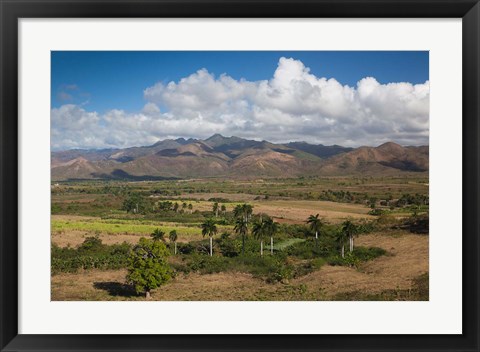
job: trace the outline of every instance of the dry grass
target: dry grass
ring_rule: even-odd
[[[227,199],[232,202],[250,202],[254,200],[258,195],[254,194],[242,193],[227,193],[216,192],[212,193],[191,193],[193,194],[187,193],[183,194],[177,197],[172,197],[172,199],[184,199],[207,200],[211,198],[218,198]]]
[[[93,236],[97,234],[89,232],[74,230],[71,231],[57,232],[53,232],[51,235],[51,239],[53,243],[60,247],[75,247],[83,243],[86,237]],[[116,234],[100,233],[99,236],[103,243],[108,245],[117,244],[125,242],[133,244],[137,244],[141,237],[149,237],[144,234]]]
[[[389,251],[390,255],[381,257],[366,263],[358,269],[325,265],[320,270],[290,281],[289,285],[281,284],[269,284],[246,273],[222,273],[206,275],[193,274],[185,275],[181,274],[164,286],[152,292],[152,299],[166,301],[179,300],[186,301],[191,300],[204,301],[233,300],[237,301],[252,300],[329,300],[341,293],[360,292],[367,294],[379,293],[387,290],[408,289],[412,287],[412,280],[421,274],[428,272],[428,237],[405,233],[395,236],[376,233],[362,236],[356,240],[356,245],[381,247]],[[61,274],[52,277],[52,300],[143,300],[143,298],[133,295],[130,287],[124,285],[126,270],[97,271],[97,270],[72,274]]]
[[[363,235],[356,241],[356,245],[380,247],[388,251],[389,255],[380,257],[364,264],[357,270],[352,268],[325,266],[318,271],[314,272],[299,279],[297,283],[305,283],[310,288],[323,288],[326,295],[335,295],[339,293],[358,291],[366,293],[379,293],[386,290],[407,289],[412,288],[412,280],[420,275],[429,271],[428,256],[428,236],[415,235],[405,233],[400,236],[393,236],[378,234]]]
[[[254,213],[264,213],[268,214],[280,222],[295,223],[299,223],[304,224],[309,215],[318,213],[323,218],[327,218],[329,222],[336,223],[340,222],[347,218],[362,219],[372,219],[373,217],[367,214],[370,209],[362,205],[346,203],[342,203],[323,201],[316,201],[278,200],[273,201],[261,201],[253,202],[254,208]]]
[[[371,209],[359,204],[324,201],[298,200],[253,200],[254,196],[243,194],[232,194],[213,193],[209,194],[199,194],[205,199],[215,196],[226,198],[234,203],[224,203],[227,211],[233,211],[235,206],[243,201],[253,205],[253,212],[256,214],[261,213],[265,213],[271,216],[280,222],[293,223],[304,223],[309,215],[318,213],[322,217],[328,218],[333,223],[342,221],[349,217],[357,219],[373,219],[374,217],[367,214]],[[214,202],[208,201],[197,200],[192,202],[193,210],[204,211],[212,211]]]

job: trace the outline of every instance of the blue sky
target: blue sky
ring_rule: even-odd
[[[254,139],[266,139],[273,142],[304,141],[319,144],[338,144],[347,146],[376,145],[386,141],[394,141],[404,145],[428,144],[429,114],[429,52],[367,51],[352,52],[288,51],[173,52],[55,51],[51,55],[51,122],[52,149],[124,147],[154,143],[160,139],[182,137],[205,138],[215,133]]]
[[[52,107],[58,107],[66,103],[84,104],[94,111],[103,112],[113,109],[121,109],[131,112],[140,110],[145,103],[143,90],[159,81],[166,82],[178,80],[204,68],[216,76],[225,73],[238,80],[242,78],[251,81],[266,80],[272,77],[280,57],[294,58],[303,62],[318,77],[334,78],[342,84],[353,86],[361,79],[368,76],[374,77],[381,83],[399,82],[422,83],[429,79],[428,51],[415,51],[397,52],[393,51],[333,52],[283,52],[268,51],[258,52],[186,52],[70,51],[52,52]],[[68,94],[72,99],[62,93]]]

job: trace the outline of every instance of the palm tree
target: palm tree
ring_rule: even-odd
[[[315,236],[316,246],[318,246],[318,234],[319,232],[323,226],[324,225],[322,220],[319,218],[319,214],[314,215],[310,215],[307,220],[306,223],[310,225],[310,229],[313,231],[315,231]]]
[[[244,217],[240,217],[236,219],[235,224],[234,231],[242,236],[242,255],[244,255],[245,251],[245,238],[248,233],[248,226],[247,222]]]
[[[341,255],[343,259],[345,256],[345,249],[344,251],[345,244],[347,237],[346,233],[341,229],[342,230],[338,231],[336,239],[337,244],[341,247]]]
[[[166,232],[164,232],[158,228],[157,228],[151,233],[151,237],[152,237],[154,241],[160,241],[158,240],[165,241],[164,237],[165,233]]]
[[[187,207],[187,204],[188,203],[184,202],[182,204],[182,208],[184,211]]]
[[[174,243],[174,253],[176,256],[177,252],[177,239],[178,237],[177,232],[176,230],[172,230],[171,232],[170,230],[169,237],[170,241]]]
[[[240,205],[236,205],[233,211],[233,214],[235,218],[238,218],[242,216],[242,211],[243,213],[242,206]]]
[[[354,242],[353,237],[358,234],[358,227],[353,223],[349,220],[347,220],[343,222],[342,227],[342,232],[346,234],[344,235],[349,238],[349,246],[350,252],[353,252]]]
[[[221,206],[221,211],[223,214],[224,216],[226,213],[226,207],[223,203]]]
[[[263,255],[263,242],[267,232],[266,222],[262,220],[258,221],[254,221],[252,229],[252,233],[255,239],[260,240],[260,253],[262,257]]]
[[[218,202],[214,202],[213,207],[213,212],[214,212],[216,217],[218,217],[219,206]]]
[[[208,235],[210,239],[210,256],[214,255],[213,254],[213,236],[217,233],[217,229],[216,224],[214,219],[210,218],[209,218],[201,225],[202,229],[202,235],[204,238],[207,234]]]
[[[275,235],[278,229],[278,223],[273,221],[273,219],[269,217],[267,217],[265,221],[266,234],[270,236],[270,241],[271,255],[273,255],[273,238]]]
[[[242,208],[243,210],[244,215],[247,223],[248,223],[250,219],[253,212],[253,206],[249,204],[243,204]]]
[[[173,206],[173,209],[176,213],[178,211],[179,207],[179,206],[178,202],[175,202]]]
[[[253,206],[245,203],[241,205],[237,205],[234,209],[233,213],[235,218],[243,217],[243,218],[247,224],[249,221],[253,212]]]
[[[188,204],[188,209],[190,210],[190,214],[192,214],[193,210],[193,207],[191,203]]]

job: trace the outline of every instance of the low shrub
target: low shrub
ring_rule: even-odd
[[[126,267],[129,254],[132,248],[130,244],[126,243],[110,245],[104,245],[98,237],[87,237],[83,243],[77,248],[61,248],[52,243],[51,252],[51,271],[53,275],[62,272],[75,272],[79,270],[100,269],[117,269]]]
[[[328,257],[327,261],[329,265],[338,266],[342,266],[357,267],[361,263],[374,259],[387,253],[384,249],[376,247],[372,247],[368,248],[364,247],[356,247],[353,252],[346,252],[344,259],[338,254]]]

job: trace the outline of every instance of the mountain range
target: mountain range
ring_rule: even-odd
[[[385,143],[377,147],[348,148],[337,145],[329,146],[309,144],[305,142],[292,142],[284,144],[277,144],[266,141],[249,140],[233,136],[225,137],[218,133],[206,139],[166,139],[149,146],[115,149],[87,150],[79,149],[51,152],[51,170],[52,180],[109,179],[136,180],[212,177],[250,178],[255,177],[291,177],[315,175],[327,176],[342,175],[392,175],[405,172],[429,172],[429,146],[403,146],[390,142]]]

